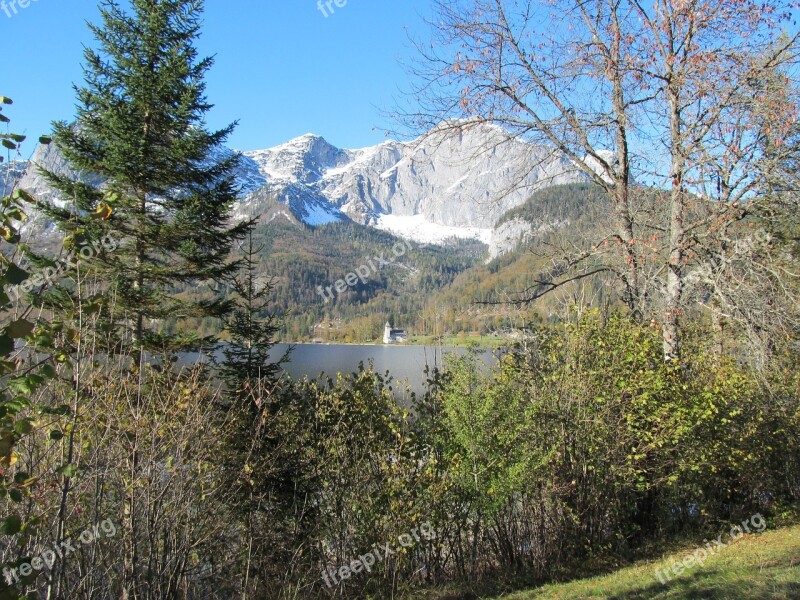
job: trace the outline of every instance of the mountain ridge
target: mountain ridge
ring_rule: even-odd
[[[532,193],[545,187],[586,181],[588,177],[553,148],[532,144],[512,136],[497,126],[483,123],[449,122],[412,141],[388,140],[376,145],[358,149],[340,149],[318,135],[309,133],[267,149],[242,152],[236,178],[242,191],[234,214],[241,216],[261,216],[260,210],[272,200],[284,205],[293,218],[309,226],[348,221],[376,228],[415,242],[442,244],[454,239],[478,240],[492,248],[492,256],[507,247],[508,227],[501,232],[502,241],[498,241],[495,228],[504,213],[525,203]],[[81,176],[71,170],[55,146],[38,146],[17,185],[40,197],[53,200],[54,193],[34,166],[41,165],[53,171]],[[235,151],[219,147],[217,156],[228,156]],[[523,239],[526,232],[515,230],[513,238]],[[18,174],[23,163],[15,163]]]

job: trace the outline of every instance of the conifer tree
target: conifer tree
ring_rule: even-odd
[[[156,324],[165,318],[222,317],[230,308],[228,301],[176,298],[174,286],[227,279],[239,267],[228,259],[233,242],[244,238],[252,222],[229,225],[238,191],[234,177],[239,155],[220,150],[236,124],[217,131],[206,130],[204,117],[212,106],[205,98],[204,76],[214,61],[199,57],[194,45],[200,33],[203,0],[131,0],[128,13],[114,0],[101,3],[102,25],[90,25],[99,47],[85,50],[85,83],[77,88],[78,110],[76,124],[55,123],[53,139],[74,172],[81,173],[79,178],[48,171],[44,174],[68,203],[62,206],[51,202],[42,207],[67,236],[67,244],[83,245],[112,237],[116,242],[114,252],[99,252],[92,256],[93,265],[106,277],[115,302],[114,314],[108,313],[109,330],[134,343],[123,345],[141,357],[144,351],[159,352],[182,349],[203,341],[191,334],[162,335]]]
[[[230,342],[223,347],[224,360],[220,368],[221,373],[233,392],[238,393],[251,389],[271,390],[277,382],[280,376],[281,364],[288,359],[288,354],[277,360],[272,360],[270,356],[279,328],[274,315],[267,313],[267,299],[273,290],[272,281],[258,282],[257,267],[258,256],[264,248],[254,246],[252,230],[247,235],[246,245],[243,244],[240,274],[232,279],[230,284],[235,296],[235,307],[226,319],[227,330],[230,335]]]
[[[235,307],[226,319],[226,330],[231,338],[221,351],[224,357],[218,369],[229,390],[223,409],[229,424],[226,455],[220,458],[228,495],[227,505],[242,525],[242,544],[247,550],[241,567],[243,597],[258,597],[275,567],[292,561],[292,555],[286,549],[293,533],[295,504],[304,473],[298,462],[298,407],[294,405],[291,391],[281,384],[281,365],[288,360],[289,351],[278,357],[271,357],[279,327],[274,315],[267,311],[267,300],[273,288],[271,279],[261,281],[257,274],[258,258],[263,252],[263,247],[254,245],[252,228],[241,248],[241,271],[230,283]]]

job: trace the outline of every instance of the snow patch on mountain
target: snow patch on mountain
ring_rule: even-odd
[[[306,224],[314,226],[344,221],[346,218],[341,212],[329,206],[319,203],[317,204],[308,204],[303,207],[304,214],[302,219]]]
[[[472,239],[480,241],[487,245],[491,243],[493,232],[492,228],[456,227],[436,224],[426,219],[425,215],[419,214],[414,216],[381,215],[373,224],[376,228],[418,243],[442,245],[454,239]]]

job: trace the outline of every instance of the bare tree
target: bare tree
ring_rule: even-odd
[[[649,121],[665,147],[669,168],[664,188],[669,189],[665,275],[662,293],[664,352],[668,358],[679,354],[679,328],[684,309],[684,291],[688,264],[697,258],[695,247],[701,238],[710,239],[750,214],[753,201],[764,189],[776,167],[775,141],[788,135],[795,115],[784,87],[767,89],[762,82],[779,76],[779,72],[793,62],[799,35],[780,37],[780,23],[789,17],[786,3],[719,2],[658,0],[653,7],[646,7],[640,2],[634,2],[639,19],[644,23],[649,52],[640,57],[637,68],[643,79],[651,81],[658,94],[646,107]],[[775,142],[765,144],[765,137]]]
[[[678,356],[686,277],[699,255],[692,247],[708,234],[746,217],[754,195],[763,189],[776,162],[763,142],[765,134],[779,140],[794,118],[793,104],[776,92],[764,93],[764,80],[783,76],[794,63],[798,35],[781,35],[780,27],[790,17],[789,2],[658,0],[651,7],[632,0],[474,0],[456,5],[437,0],[433,42],[418,45],[422,59],[414,71],[420,83],[415,92],[421,108],[405,117],[422,128],[458,117],[499,124],[517,137],[550,145],[568,158],[607,192],[611,205],[609,230],[561,259],[558,278],[528,299],[595,272],[611,272],[622,284],[623,299],[636,317],[658,317],[662,324],[665,358]],[[666,191],[656,207],[638,191],[645,185]],[[643,264],[660,263],[653,277],[645,276]]]

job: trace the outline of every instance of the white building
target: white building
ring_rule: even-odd
[[[408,337],[405,330],[399,329],[392,329],[391,325],[388,321],[385,326],[384,336],[383,340],[384,344],[401,343],[406,342]]]

